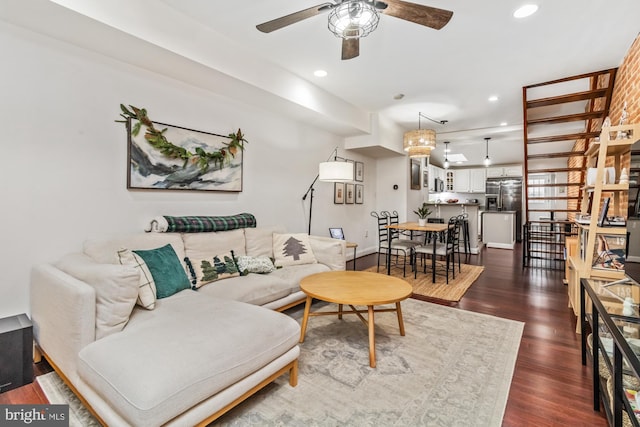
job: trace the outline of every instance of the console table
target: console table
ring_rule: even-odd
[[[640,426],[640,397],[636,399],[636,394],[640,394],[640,316],[638,310],[640,299],[640,284],[627,277],[623,281],[610,279],[584,278],[580,280],[580,316],[582,335],[581,341],[582,353],[582,364],[586,365],[588,358],[592,363],[593,385],[593,409],[599,412],[601,400],[610,425],[617,427],[624,425]],[[591,327],[591,335],[586,334]]]

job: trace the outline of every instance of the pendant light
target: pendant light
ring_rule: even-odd
[[[488,137],[485,137],[486,152],[486,156],[484,160],[484,163],[485,167],[488,167],[491,163],[488,152],[488,141],[492,138]]]
[[[450,164],[448,160],[448,154],[449,148],[448,150],[449,141],[446,141],[444,142],[445,146],[445,155],[444,168],[447,169],[449,168]]]
[[[409,157],[414,158],[429,157],[432,150],[436,148],[436,131],[432,129],[421,129],[421,118],[423,117],[435,123],[443,125],[447,123],[447,120],[443,120],[437,121],[419,112],[419,125],[417,130],[412,130],[404,133],[403,142],[404,151],[408,151]]]

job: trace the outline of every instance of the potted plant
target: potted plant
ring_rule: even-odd
[[[424,226],[426,223],[426,219],[431,213],[431,212],[426,202],[423,202],[422,206],[421,206],[416,210],[413,212],[419,217],[418,222],[420,226]]]

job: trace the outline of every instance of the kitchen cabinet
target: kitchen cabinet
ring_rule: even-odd
[[[475,193],[485,193],[486,169],[470,169],[470,192]]]
[[[481,169],[456,169],[452,171],[453,175],[451,191],[461,193],[485,193],[485,179],[486,181],[485,169]]]
[[[428,165],[428,177],[429,181],[428,186],[429,192],[436,193],[441,192],[436,188],[435,183],[436,179],[443,181],[445,180],[445,170],[434,165]]]
[[[470,192],[470,169],[457,169],[453,171],[453,182],[452,186],[454,192]]]
[[[486,168],[486,178],[505,177],[519,177],[523,176],[523,170],[522,165],[510,165],[512,166],[496,167],[490,167]]]

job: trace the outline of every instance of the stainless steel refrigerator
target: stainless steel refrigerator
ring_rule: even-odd
[[[516,241],[520,242],[522,239],[522,178],[487,178],[486,183],[486,210],[513,211],[516,213]]]

